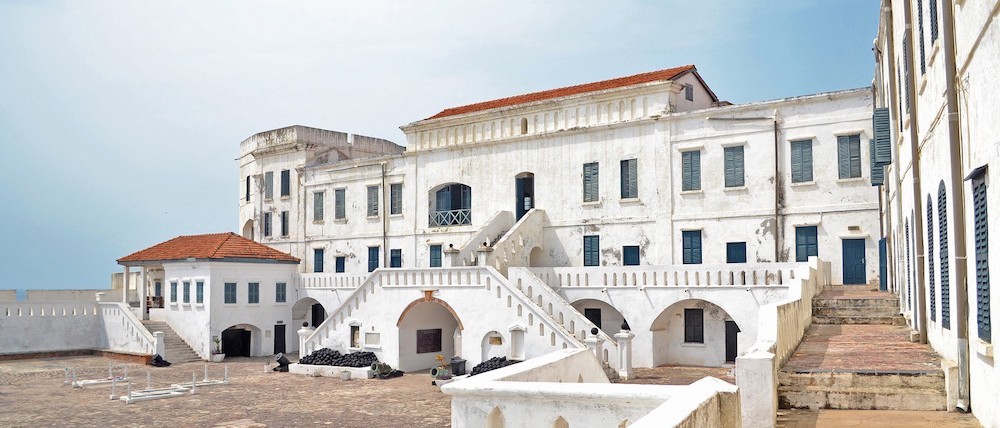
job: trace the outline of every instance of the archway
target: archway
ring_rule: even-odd
[[[255,326],[248,324],[236,324],[222,331],[220,335],[221,341],[220,345],[224,354],[228,357],[241,357],[261,356],[261,329]]]
[[[252,219],[246,221],[242,229],[242,236],[247,239],[254,240],[254,223]]]
[[[498,331],[491,331],[484,335],[481,345],[481,361],[485,361],[491,358],[507,356],[506,343],[503,336]]]
[[[447,183],[432,188],[429,193],[429,213],[429,227],[435,227],[471,224],[471,187],[461,183]]]
[[[687,299],[673,304],[662,311],[649,327],[652,334],[652,360],[654,366],[669,364],[716,367],[725,365],[727,358],[727,321],[734,322],[729,326],[730,334],[735,335],[739,333],[733,318],[721,307],[711,302],[698,299]],[[738,342],[734,336],[729,344],[736,347]],[[730,353],[738,353],[738,349],[730,349]]]
[[[618,309],[604,301],[593,299],[581,299],[572,303],[573,307],[606,333],[612,335],[619,332],[623,323],[628,323],[624,316]]]
[[[460,336],[463,326],[451,306],[442,300],[434,298],[426,298],[414,301],[403,310],[397,323],[399,347],[399,369],[403,371],[413,371],[427,369],[439,365],[436,359],[438,355],[443,356],[446,360],[459,353],[460,343],[455,339]]]
[[[531,249],[529,253],[529,267],[541,267],[546,266],[545,258],[545,254],[541,247],[536,246]]]
[[[326,319],[326,311],[324,306],[315,299],[307,297],[298,300],[292,307],[292,323],[296,328],[305,322],[312,327],[317,327]]]

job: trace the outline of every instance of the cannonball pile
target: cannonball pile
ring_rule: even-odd
[[[346,367],[369,367],[378,360],[374,353],[370,352],[356,352],[344,354],[329,348],[323,348],[312,353],[298,360],[300,364],[337,366]]]
[[[505,357],[494,357],[475,366],[472,370],[470,376],[472,376],[515,364],[521,362],[517,360],[509,360]]]

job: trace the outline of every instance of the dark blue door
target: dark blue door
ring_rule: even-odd
[[[865,239],[845,239],[842,241],[843,249],[843,282],[845,285],[854,284],[866,284],[865,270]]]

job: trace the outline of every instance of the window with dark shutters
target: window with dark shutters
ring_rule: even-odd
[[[697,308],[684,308],[684,321],[685,343],[704,343],[704,316],[703,309]]]
[[[368,247],[368,272],[372,272],[379,267],[379,249],[378,245],[373,247]]]
[[[402,189],[403,185],[400,183],[390,184],[390,214],[395,215],[402,214]]]
[[[938,0],[929,0],[929,21],[931,37],[931,45],[937,40],[938,36],[938,6],[937,4]]]
[[[346,257],[343,256],[339,256],[335,258],[335,272],[338,273],[345,273]]]
[[[791,178],[793,183],[813,182],[813,167],[812,144],[812,140],[791,141]]]
[[[727,263],[746,263],[746,242],[728,242],[727,245]]]
[[[583,202],[595,202],[599,200],[599,163],[595,162],[591,163],[587,163],[583,165]]]
[[[936,321],[936,301],[935,278],[934,242],[933,225],[934,219],[932,197],[928,193],[927,200],[926,216],[927,224],[927,261],[930,316],[931,321]]]
[[[939,252],[941,300],[941,321],[942,327],[950,329],[950,281],[949,250],[948,245],[949,237],[947,228],[948,224],[947,215],[947,199],[945,185],[943,180],[939,183],[938,194],[938,219],[939,241]]]
[[[245,201],[248,202],[250,201],[251,185],[251,177],[247,176],[246,178],[245,189]]]
[[[838,136],[838,146],[839,178],[841,179],[854,178],[861,177],[861,160],[860,135],[850,135],[848,136]]]
[[[818,230],[817,226],[798,226],[795,228],[796,248],[796,262],[806,262],[810,256],[818,256]]]
[[[909,224],[909,219],[905,220],[904,228],[906,243],[906,291],[907,297],[906,301],[907,305],[907,309],[910,309],[912,305],[911,272],[912,271],[911,264],[911,248]]]
[[[290,170],[281,170],[280,196],[284,197],[290,195]]]
[[[640,246],[623,246],[623,265],[628,266],[636,266],[640,264]]]
[[[972,180],[973,207],[976,289],[978,337],[984,342],[992,343],[991,330],[991,305],[988,250],[988,228],[986,183],[984,177],[980,175]]]
[[[637,159],[629,159],[620,161],[621,173],[621,198],[623,199],[638,198],[637,183]]]
[[[280,213],[281,227],[281,236],[286,238],[289,234],[289,211],[283,211]]]
[[[335,199],[335,219],[346,219],[346,201],[345,203],[346,190],[342,188],[338,189],[335,189],[334,193]]]
[[[724,147],[724,165],[725,187],[740,187],[745,185],[744,172],[744,146],[737,146],[733,147]]]
[[[702,264],[702,244],[701,233],[700,229],[695,231],[682,231],[682,258],[683,264]]]
[[[314,221],[323,221],[324,217],[324,192],[314,192],[313,200],[314,204],[313,210],[314,216]]]
[[[273,196],[273,172],[265,172],[264,177],[264,196],[265,200],[272,200]]]
[[[442,267],[442,245],[431,245],[429,253],[430,258],[429,263],[430,267]]]
[[[263,236],[268,237],[272,236],[272,216],[270,212],[264,212],[263,215],[262,226],[263,232]]]
[[[237,303],[237,283],[224,283],[224,303],[229,304],[233,304]]]
[[[599,240],[599,236],[595,235],[588,235],[583,237],[584,243],[583,253],[584,261],[584,266],[600,266],[600,262],[599,253],[600,249]]]
[[[917,6],[917,19],[918,31],[917,36],[919,39],[920,70],[922,75],[926,72],[925,51],[924,35],[923,4],[924,0],[916,0]]]
[[[255,282],[250,282],[252,283],[248,283],[248,304],[259,304],[259,283]]]
[[[319,273],[324,272],[324,257],[325,253],[323,249],[316,248],[318,249],[314,249],[314,268],[313,272]]]
[[[701,190],[700,172],[700,151],[687,151],[682,153],[682,190],[684,191]]]
[[[379,204],[378,200],[379,186],[367,186],[367,216],[372,217],[379,215]]]
[[[870,165],[871,169],[870,180],[872,186],[880,186],[884,184],[884,167],[876,163],[876,147],[873,140],[869,143],[870,151]]]
[[[388,267],[395,268],[402,268],[402,254],[401,249],[390,249],[390,266]]]

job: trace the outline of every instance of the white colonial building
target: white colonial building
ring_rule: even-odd
[[[1000,89],[994,79],[1000,68],[1000,2],[949,0],[883,0],[878,35],[874,47],[876,62],[874,86],[878,166],[875,172],[882,202],[882,227],[887,243],[889,285],[899,293],[902,308],[917,340],[928,343],[958,371],[959,409],[973,412],[984,426],[1000,427],[1000,371],[994,345],[997,335],[991,324],[1000,308],[1000,304],[991,298],[990,268],[1000,265],[1000,252],[990,250],[991,237],[1000,236],[998,210],[989,209],[989,201],[1000,201],[1000,187],[991,181],[1000,155],[996,102]]]

